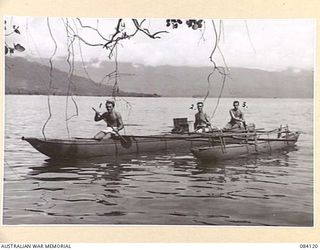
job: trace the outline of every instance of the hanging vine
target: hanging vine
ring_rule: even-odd
[[[222,21],[220,21],[219,30],[218,32],[214,21],[213,19],[212,21],[212,25],[214,33],[214,44],[213,48],[209,57],[209,59],[212,65],[212,70],[207,77],[207,81],[208,85],[207,92],[204,98],[203,102],[205,102],[210,94],[210,90],[212,89],[211,83],[212,85],[213,80],[210,79],[212,79],[214,74],[217,72],[222,76],[222,85],[220,89],[216,104],[211,116],[210,115],[210,120],[212,120],[218,107],[224,89],[226,78],[228,74],[225,69],[229,70],[226,64],[226,62],[222,52],[219,46],[222,30],[223,25]],[[217,66],[215,59],[214,61],[214,56],[217,48],[222,58],[225,65],[225,67],[221,66]]]
[[[50,22],[48,16],[47,18],[47,25],[50,35],[50,36],[54,43],[54,50],[52,54],[49,59],[50,68],[49,77],[49,87],[48,85],[49,90],[50,90],[52,86],[53,74],[52,75],[53,69],[53,58],[55,55],[57,51],[57,47],[58,48],[56,40],[54,39],[50,25]],[[45,140],[46,138],[45,133],[45,129],[48,123],[52,116],[50,100],[50,91],[48,91],[47,100],[48,111],[49,115],[42,128],[42,134],[44,138]]]
[[[74,44],[75,38],[73,35],[74,30],[72,28],[69,23],[68,17],[64,22],[66,30],[67,36],[67,56],[66,60],[69,68],[68,75],[68,86],[66,99],[65,110],[65,118],[66,126],[68,137],[70,137],[69,123],[67,122],[70,120],[74,117],[78,116],[79,112],[78,110],[78,106],[75,100],[73,95],[72,88],[76,88],[72,78],[74,74]],[[75,109],[75,114],[68,116],[69,98],[70,96]]]

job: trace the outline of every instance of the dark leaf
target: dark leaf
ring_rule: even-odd
[[[15,29],[15,27],[17,26],[13,25],[13,29]]]
[[[20,34],[20,32],[17,27],[14,31],[15,33]]]
[[[14,48],[9,48],[10,55],[11,54],[15,53],[14,52]]]
[[[180,24],[182,24],[182,21],[179,19],[176,21]]]
[[[8,47],[6,45],[5,47],[5,53],[6,55],[9,51]]]
[[[15,46],[14,44],[14,49],[20,52],[26,51],[25,50],[25,49],[22,45],[18,44],[16,44]]]

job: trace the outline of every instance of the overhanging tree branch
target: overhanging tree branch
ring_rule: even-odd
[[[137,20],[138,19],[132,19],[133,22],[137,30],[141,31],[143,33],[149,37],[153,39],[157,39],[162,37],[156,35],[159,35],[157,34],[166,33],[170,33],[167,31],[160,31],[156,32],[153,34],[151,34],[149,30],[145,28],[143,28],[141,27],[142,23],[146,20],[144,19],[142,20],[140,24],[139,23]]]

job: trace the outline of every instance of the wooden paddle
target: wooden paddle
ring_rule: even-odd
[[[124,137],[120,135],[118,131],[116,130],[111,126],[110,126],[113,131],[114,132],[118,135],[116,136],[119,136],[120,140],[124,143],[127,144],[128,142]]]
[[[243,124],[245,130],[247,130],[247,125],[245,121],[242,121],[242,125]]]
[[[99,113],[93,106],[92,108],[93,110],[100,115],[100,111]]]

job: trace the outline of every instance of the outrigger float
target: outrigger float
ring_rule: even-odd
[[[290,132],[287,125],[284,129],[281,127],[275,130],[257,133],[246,138],[242,137],[240,138],[236,136],[230,136],[233,140],[232,142],[226,143],[225,138],[221,136],[221,141],[220,145],[213,145],[206,147],[195,147],[191,149],[191,151],[195,157],[202,161],[214,161],[230,159],[236,159],[244,157],[248,157],[252,155],[258,155],[268,153],[272,153],[281,150],[292,148],[295,144],[299,138],[300,132]]]

